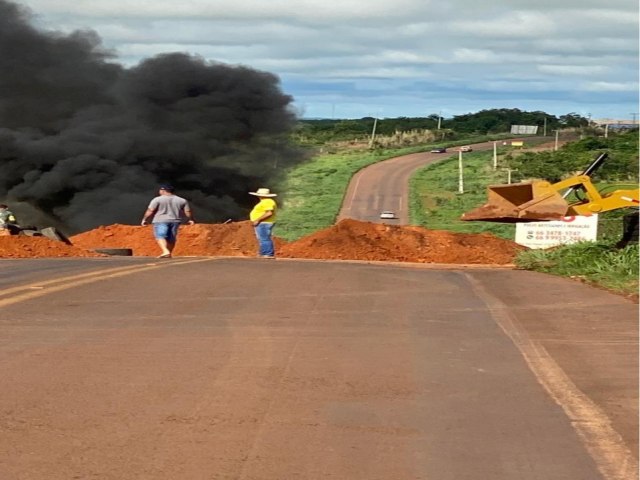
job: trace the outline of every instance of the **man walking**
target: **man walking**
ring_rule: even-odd
[[[170,185],[161,185],[159,189],[159,196],[153,198],[144,214],[141,225],[145,226],[150,218],[153,217],[152,221],[155,239],[161,249],[161,255],[157,258],[171,258],[173,249],[175,248],[179,226],[185,216],[190,226],[195,223],[191,209],[187,200],[174,194],[174,188]]]
[[[250,195],[258,196],[259,201],[250,212],[250,221],[252,222],[259,245],[259,252],[258,256],[262,258],[275,258],[275,250],[272,236],[272,232],[276,217],[277,204],[273,198],[278,194],[271,193],[268,188],[260,188],[255,192],[249,192]]]

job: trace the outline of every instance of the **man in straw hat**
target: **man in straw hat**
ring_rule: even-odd
[[[250,221],[252,222],[259,245],[259,252],[258,256],[262,258],[275,258],[275,251],[272,236],[272,232],[276,217],[277,204],[273,198],[278,194],[271,193],[268,188],[260,188],[253,192],[248,193],[258,197],[259,201],[250,212]]]

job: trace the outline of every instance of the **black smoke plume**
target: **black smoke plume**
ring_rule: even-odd
[[[150,58],[129,69],[118,64],[114,55],[103,47],[97,33],[90,31],[77,31],[70,34],[40,31],[31,24],[31,13],[17,4],[0,0],[0,200],[24,211],[23,223],[41,221],[42,216],[72,233],[111,223],[137,223],[159,183],[172,183],[180,194],[192,202],[198,220],[215,222],[231,218],[244,220],[247,208],[255,200],[246,193],[262,186],[272,186],[282,168],[301,160],[301,155],[286,142],[286,133],[294,126],[295,118],[291,106],[292,98],[281,91],[278,78],[272,74],[245,67],[209,62],[199,57],[183,53],[167,53]]]

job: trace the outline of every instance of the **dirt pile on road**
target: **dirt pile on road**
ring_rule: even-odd
[[[463,264],[507,264],[512,263],[517,253],[525,248],[511,241],[502,239],[489,234],[465,234],[439,230],[430,230],[420,227],[377,224],[346,219],[333,226],[283,246],[278,252],[279,257],[302,258],[384,261],[430,263]]]
[[[71,246],[59,241],[53,240],[43,237],[19,236],[0,236],[0,258],[27,258],[50,257],[100,257],[104,255],[82,249],[75,246]]]
[[[512,262],[517,252],[524,248],[510,241],[498,238],[490,234],[465,234],[426,229],[419,227],[385,225],[346,219],[335,225],[290,243],[276,237],[277,256],[284,258],[329,259],[464,264],[507,264]],[[255,256],[257,248],[256,239],[250,221],[224,224],[199,224],[181,227],[174,256]],[[123,225],[111,225],[98,228],[72,237],[71,241],[77,246],[88,249],[101,248],[132,248],[135,256],[157,256],[158,250],[150,227]]]
[[[257,249],[257,243],[253,227],[249,221],[223,224],[205,224],[185,225],[180,227],[177,244],[173,256],[255,256]],[[159,248],[154,239],[151,226],[136,226],[115,224],[99,227],[93,230],[76,235],[70,238],[71,242],[76,246],[87,249],[104,248],[132,248],[134,256],[158,256]],[[276,248],[279,249],[286,241],[276,238]]]
[[[275,237],[277,257],[285,258],[353,260],[455,264],[487,264],[502,265],[512,263],[517,253],[525,248],[515,243],[487,234],[465,234],[419,227],[378,224],[347,219],[333,226],[290,243]],[[43,238],[29,237],[0,237],[0,257],[22,257],[93,256],[92,250],[102,248],[131,248],[135,256],[157,256],[160,250],[153,237],[152,227],[146,227],[116,224],[101,227],[70,237],[74,247]],[[257,251],[257,241],[250,221],[223,224],[206,224],[186,225],[181,227],[174,256],[231,256],[254,257]]]

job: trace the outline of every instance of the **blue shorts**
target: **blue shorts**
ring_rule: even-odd
[[[157,239],[163,239],[170,243],[175,243],[177,238],[178,231],[180,224],[171,222],[173,223],[153,223],[154,237]]]

